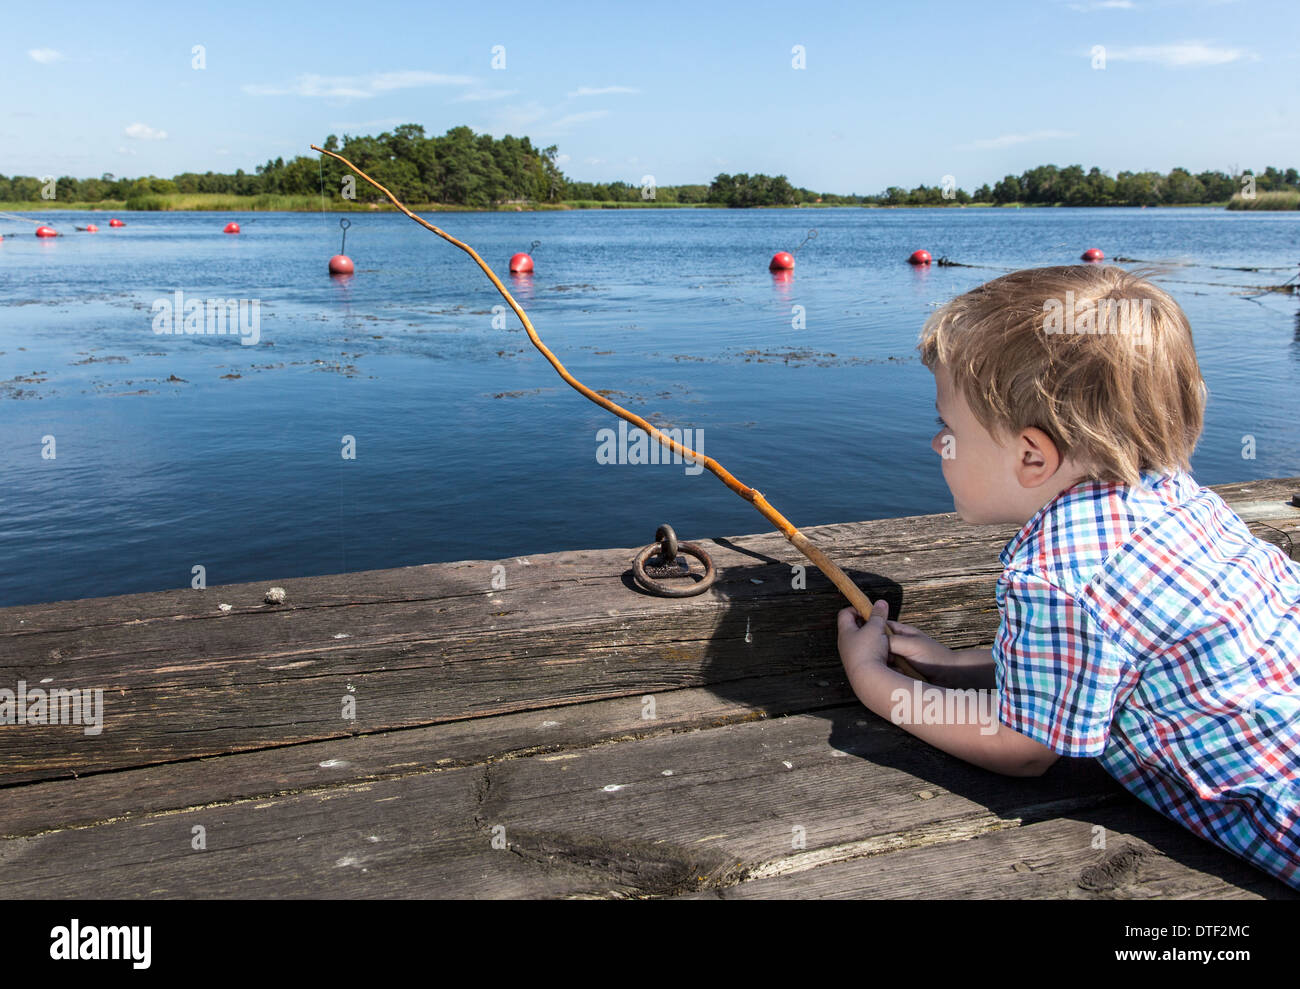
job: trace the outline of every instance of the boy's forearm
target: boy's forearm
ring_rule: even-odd
[[[950,687],[988,689],[994,689],[996,685],[995,667],[991,648],[973,648],[956,651],[955,661],[950,668],[950,674],[941,685]]]
[[[974,690],[953,690],[922,683],[893,670],[877,670],[869,676],[850,677],[854,692],[867,708],[919,738],[952,755],[991,771],[1007,775],[1024,776],[1039,775],[1043,769],[1026,761],[1022,755],[1008,751],[1009,736],[1017,734],[999,723],[988,698],[970,697]],[[964,723],[947,723],[943,717],[937,723],[926,723],[926,710],[961,712],[967,716]],[[934,692],[943,695],[932,700]],[[980,717],[980,712],[987,712],[988,717]]]
[[[996,686],[995,670],[991,649],[985,648],[954,650],[951,661],[943,663],[931,663],[915,659],[911,661],[919,673],[940,687],[990,689]]]

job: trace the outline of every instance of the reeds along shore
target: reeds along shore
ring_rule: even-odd
[[[1241,195],[1234,196],[1225,207],[1230,210],[1295,210],[1300,209],[1300,192],[1292,191],[1272,191],[1258,193],[1252,198],[1247,198]]]

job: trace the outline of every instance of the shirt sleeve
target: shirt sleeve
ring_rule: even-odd
[[[1117,701],[1117,692],[1128,662],[1126,656],[1075,598],[1039,575],[1022,571],[1006,571],[999,582],[998,599],[1003,613],[993,649],[1001,723],[1064,756],[1098,756],[1105,750]]]

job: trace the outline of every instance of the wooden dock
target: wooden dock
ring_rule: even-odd
[[[629,576],[634,546],[85,600],[0,609],[0,687],[103,689],[102,733],[74,725],[0,725],[0,898],[452,897],[975,898],[1297,898],[1296,892],[1169,822],[1130,796],[1091,760],[1062,759],[1040,779],[1005,778],[951,758],[864,709],[849,690],[835,648],[835,617],[844,600],[810,567],[805,590],[792,589],[791,565],[807,563],[777,532],[701,541],[685,519],[670,519],[682,537],[702,542],[720,568],[715,586],[696,598],[662,599],[637,591]],[[805,531],[873,597],[890,597],[891,612],[957,649],[993,643],[998,554],[1015,527],[967,525],[946,514],[814,527]],[[1300,509],[1289,504],[1300,477],[1215,487],[1256,534],[1300,560]],[[263,603],[271,585],[287,590],[283,604]],[[647,518],[644,542],[663,519]]]

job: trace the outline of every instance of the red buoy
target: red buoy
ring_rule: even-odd
[[[1105,256],[1101,250],[1096,248],[1088,248],[1081,256],[1081,260],[1092,262],[1099,262],[1104,260]]]
[[[354,263],[348,256],[340,254],[330,258],[328,264],[328,270],[331,275],[350,275],[354,273]]]
[[[509,264],[509,271],[512,273],[531,273],[534,269],[534,262],[530,255],[523,252],[514,254],[510,259]]]
[[[124,227],[125,223],[119,219],[115,218],[111,218],[109,222],[109,227]]]
[[[932,261],[931,254],[926,250],[922,249],[918,249],[911,254],[908,259],[908,263],[914,265],[929,265]]]
[[[87,225],[85,229],[86,232],[98,232],[99,229],[98,226],[92,223]]]
[[[769,264],[769,270],[773,271],[784,270],[792,270],[795,266],[795,260],[792,254],[788,252],[783,251],[775,253]]]
[[[55,237],[59,234],[51,227],[42,225],[37,227],[35,234],[38,237]]]
[[[224,227],[223,232],[229,234],[236,234],[240,233],[240,227],[235,221],[231,221]]]

